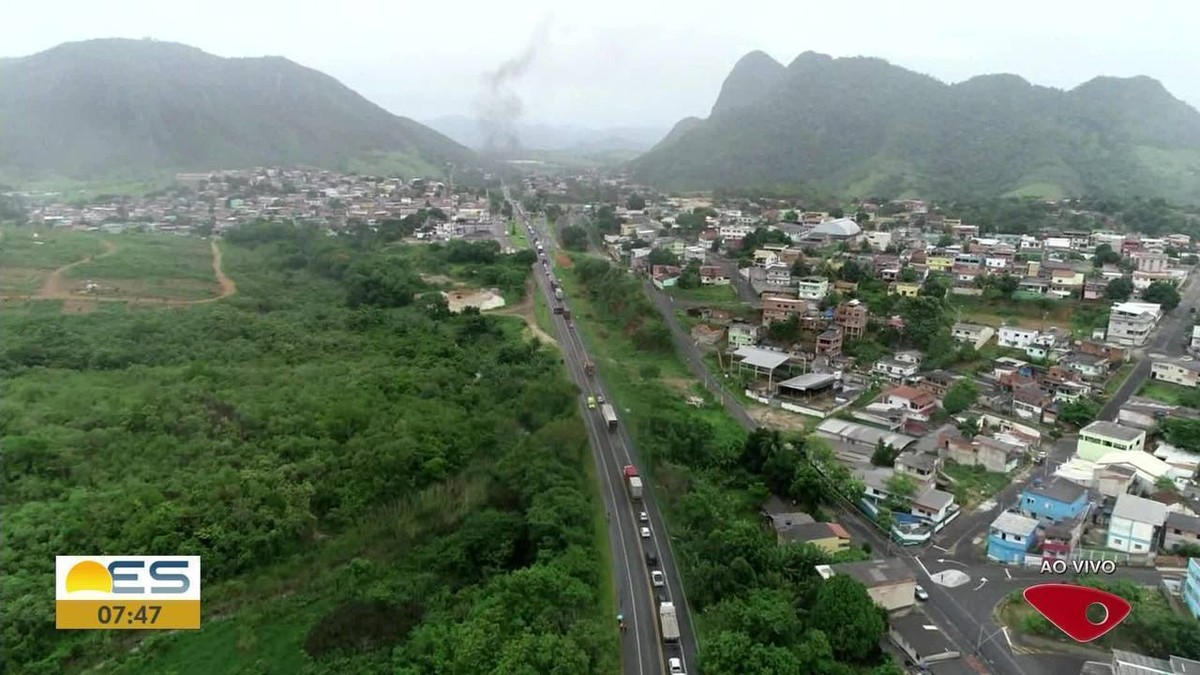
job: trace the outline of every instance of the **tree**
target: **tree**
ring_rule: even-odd
[[[634,211],[639,211],[645,209],[646,205],[645,199],[639,194],[635,192],[630,195],[627,201],[627,209]]]
[[[783,214],[782,218],[783,222],[792,223],[798,223],[800,219],[799,215],[795,209],[789,209]]]
[[[836,207],[829,210],[829,216],[832,218],[842,218],[846,215],[843,209],[839,207]]]
[[[1093,262],[1094,267],[1099,268],[1107,264],[1116,264],[1120,262],[1122,258],[1120,254],[1114,251],[1110,245],[1106,243],[1096,247]]]
[[[911,476],[905,474],[897,473],[889,477],[885,482],[885,487],[888,493],[889,510],[907,510],[909,504],[917,489],[917,485]]]
[[[856,223],[861,227],[862,226],[869,222],[871,218],[870,214],[862,210],[856,212],[854,219]]]
[[[1100,410],[1099,404],[1089,399],[1081,397],[1063,406],[1057,417],[1058,421],[1077,427],[1082,427],[1095,420]]]
[[[1200,451],[1200,420],[1173,418],[1165,418],[1158,423],[1158,430],[1167,442],[1182,449],[1194,452]]]
[[[849,576],[838,574],[820,584],[810,616],[812,627],[822,631],[828,638],[833,654],[839,661],[852,662],[863,662],[873,657],[886,628],[884,617],[861,583]]]
[[[564,247],[571,250],[580,251],[586,251],[589,243],[589,238],[586,229],[577,225],[570,225],[562,228],[560,236]]]
[[[841,280],[854,283],[861,281],[868,276],[867,271],[858,262],[851,260],[846,260],[838,271],[838,276]]]
[[[945,298],[947,292],[950,286],[950,282],[948,278],[940,274],[930,274],[926,278],[919,292],[921,296],[925,296],[940,299]]]
[[[1110,280],[1105,289],[1105,298],[1112,301],[1120,302],[1128,300],[1132,294],[1134,289],[1131,279],[1128,277],[1122,277]]]
[[[648,264],[653,265],[666,265],[677,266],[679,263],[679,258],[671,250],[664,248],[654,248],[647,257]]]
[[[915,268],[908,266],[906,266],[901,269],[899,279],[901,282],[910,283],[916,282],[919,278],[919,274]]]
[[[1161,305],[1164,311],[1170,311],[1177,307],[1180,303],[1181,297],[1177,289],[1173,283],[1165,281],[1155,281],[1143,292],[1142,299],[1149,303],[1156,303]]]
[[[948,234],[942,234],[939,238],[936,245],[940,248],[950,246],[953,244],[953,238]]]
[[[877,443],[870,461],[874,466],[889,467],[893,465],[896,457],[899,454],[897,450],[889,446],[881,438]]]
[[[943,399],[943,408],[947,414],[953,415],[968,409],[975,403],[979,394],[979,387],[972,379],[962,378],[953,383],[947,391]]]

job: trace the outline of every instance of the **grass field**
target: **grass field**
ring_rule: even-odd
[[[669,293],[677,299],[713,302],[731,302],[736,301],[737,297],[735,290],[732,285],[710,285],[687,289],[676,287],[668,289]]]
[[[1179,405],[1195,407],[1200,403],[1200,392],[1170,383],[1147,379],[1138,390],[1138,395],[1154,399],[1172,405]]]
[[[136,298],[201,299],[214,296],[219,292],[212,266],[212,256],[209,241],[196,237],[182,237],[173,235],[124,234],[107,238],[118,247],[112,254],[102,258],[96,258],[67,270],[65,275],[73,288],[89,281],[99,285],[99,295],[132,299]]]
[[[1039,302],[1011,300],[984,301],[966,296],[948,295],[948,302],[960,312],[961,320],[997,327],[1003,325],[1017,325],[1028,328],[1047,329],[1054,327],[1071,330],[1076,336],[1089,337],[1092,329],[1107,326],[1108,308],[1102,304],[1091,304],[1073,300]]]
[[[36,227],[0,227],[0,294],[29,293],[37,290],[53,270],[70,263],[103,252],[102,238],[93,233]]]
[[[986,500],[996,494],[1012,481],[1006,474],[986,471],[980,467],[971,467],[963,466],[953,462],[948,462],[944,465],[943,472],[955,481],[953,491],[956,499],[964,509],[968,509]]]

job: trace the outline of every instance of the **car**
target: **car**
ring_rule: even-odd
[[[654,587],[661,587],[665,585],[665,577],[663,573],[658,570],[654,570],[651,574],[651,581]]]
[[[647,539],[651,537],[651,531],[649,527],[640,527],[640,533],[641,537]]]
[[[590,396],[590,394],[587,398],[587,407],[590,409],[595,409],[597,402],[595,396]]]
[[[605,404],[605,398],[602,394],[598,394],[597,397],[597,402],[601,404]]]
[[[649,518],[647,512],[641,511],[638,516],[639,522],[644,523],[649,523]]]
[[[673,657],[668,660],[669,672],[672,675],[685,675],[684,672],[681,659],[677,657]]]
[[[652,551],[646,551],[645,556],[646,562],[648,566],[652,567],[657,566],[658,562],[656,552]]]
[[[921,601],[926,601],[929,599],[929,595],[925,589],[920,585],[915,585],[915,598]]]

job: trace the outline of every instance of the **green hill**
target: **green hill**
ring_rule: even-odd
[[[106,39],[64,44],[30,56],[0,62],[0,174],[27,179],[52,177],[85,178],[138,177],[168,171],[242,167],[269,164],[308,164],[336,169],[385,164],[423,170],[471,157],[469,150],[419,123],[387,112],[327,75],[279,57],[221,58],[185,45],[147,40]]]
[[[837,58],[806,51],[785,68],[758,51],[739,60],[725,83],[708,119],[687,118],[653,149],[630,164],[635,176],[668,189],[738,188],[803,183],[850,195],[963,197],[1082,194],[1141,195],[1200,202],[1200,114],[1149,77],[1097,78],[1068,91],[1033,85],[1015,75],[983,75],[952,86],[875,58]]]

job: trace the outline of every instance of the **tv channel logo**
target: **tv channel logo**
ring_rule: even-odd
[[[199,556],[56,556],[56,628],[61,629],[200,629],[201,572]]]

